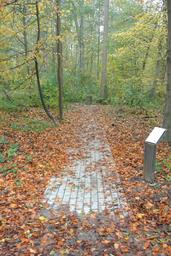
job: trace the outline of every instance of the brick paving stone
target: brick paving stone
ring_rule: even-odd
[[[127,204],[126,200],[123,195],[122,189],[119,185],[119,176],[115,171],[115,165],[114,160],[103,130],[95,121],[95,119],[91,119],[86,131],[78,135],[82,141],[82,147],[79,149],[69,149],[68,153],[69,153],[70,164],[64,169],[61,177],[52,177],[44,194],[44,201],[48,204],[50,208],[57,210],[64,206],[68,206],[71,212],[77,212],[77,214],[87,214],[91,212],[101,212],[107,209],[112,211],[116,209],[122,210],[125,216],[127,214],[125,208]],[[74,155],[78,154],[83,155],[82,159],[75,159]]]

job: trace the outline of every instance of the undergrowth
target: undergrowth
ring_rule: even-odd
[[[44,120],[40,120],[28,118],[23,118],[22,121],[18,122],[17,121],[12,123],[11,126],[12,129],[16,130],[20,130],[26,132],[34,131],[35,132],[42,132],[48,128],[50,128],[55,127],[49,122]]]

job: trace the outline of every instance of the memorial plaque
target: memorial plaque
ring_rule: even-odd
[[[157,127],[155,127],[151,133],[149,135],[145,141],[145,142],[155,144],[159,143],[159,142],[163,136],[166,131],[166,129]]]
[[[144,158],[144,177],[145,181],[149,182],[153,182],[154,180],[154,175],[156,160],[156,145],[160,142],[164,135],[166,131],[166,129],[157,127],[155,127],[151,133],[149,135],[145,141]]]

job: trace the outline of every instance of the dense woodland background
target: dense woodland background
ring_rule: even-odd
[[[8,108],[36,106],[40,105],[36,84],[34,58],[36,57],[39,63],[39,71],[42,89],[46,103],[54,108],[57,104],[57,95],[58,91],[56,75],[57,73],[57,43],[60,39],[63,45],[64,79],[64,96],[65,102],[77,102],[85,100],[87,96],[92,95],[94,103],[101,100],[99,89],[101,81],[103,38],[104,4],[102,0],[61,1],[61,8],[60,12],[62,24],[60,36],[57,33],[56,23],[57,1],[51,1],[44,0],[38,1],[40,26],[40,39],[37,46],[37,37],[38,33],[35,1],[16,1],[2,8],[1,21],[1,108]],[[165,85],[166,79],[166,45],[167,25],[166,10],[164,5],[161,1],[115,0],[111,0],[109,10],[109,23],[107,48],[108,52],[107,73],[107,95],[106,102],[114,104],[125,104],[131,106],[147,107],[155,105],[159,106],[163,103],[166,89]]]
[[[101,103],[149,109],[158,109],[163,112],[165,102],[167,73],[166,63],[167,51],[167,6],[166,1],[158,0],[152,1],[144,0],[104,0],[81,0],[77,1],[67,0],[63,1],[57,0],[49,1],[45,0],[39,1],[23,0],[5,1],[1,2],[1,54],[0,58],[1,66],[0,78],[1,82],[0,93],[0,109],[14,111],[42,105],[45,111],[55,124],[56,121],[48,109],[59,107],[61,120],[63,116],[63,106],[70,102],[84,102]]]

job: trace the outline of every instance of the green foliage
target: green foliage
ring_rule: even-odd
[[[169,181],[171,181],[171,157],[167,157],[169,158],[164,159],[161,161],[157,161],[156,164],[156,171],[163,174],[164,175],[166,180]]]
[[[0,144],[8,144],[9,143],[7,139],[6,140],[5,136],[0,136]]]
[[[8,150],[7,153],[8,160],[12,160],[14,156],[16,156],[17,153],[19,149],[19,144],[12,144]]]
[[[110,100],[114,104],[127,105],[131,107],[139,107],[152,108],[157,106],[156,102],[161,107],[164,100],[164,94],[161,90],[165,88],[165,83],[164,79],[165,73],[166,39],[165,13],[160,11],[152,5],[151,9],[143,10],[142,5],[134,1],[119,1],[115,0],[115,4],[120,8],[120,11],[114,11],[117,15],[113,19],[115,31],[109,35],[111,36],[109,55],[108,75],[109,95]],[[128,22],[123,22],[125,18]],[[153,90],[154,94],[151,93]]]
[[[37,132],[41,132],[47,129],[47,128],[51,128],[53,127],[52,124],[46,121],[33,119],[28,118],[24,118],[22,121],[22,123],[13,123],[11,124],[11,128],[13,128],[15,130],[20,130],[26,132],[32,131]]]
[[[9,161],[13,160],[13,159],[16,155],[19,149],[19,144],[12,144],[12,146],[11,144],[7,150],[7,152],[3,154],[4,153],[0,153],[0,163],[3,163],[7,161],[7,160]],[[3,144],[8,144],[8,142],[5,137],[1,137],[0,140],[1,142],[0,143]],[[4,156],[6,155],[7,157]]]
[[[44,97],[45,100],[48,106],[49,106],[56,109],[58,108],[58,83],[57,83],[55,66],[52,62],[51,65],[51,67],[48,72],[44,75],[41,81]]]
[[[33,156],[29,154],[28,153],[25,157],[25,158],[28,163],[32,163],[33,159]]]
[[[12,174],[16,176],[18,171],[17,164],[14,164],[13,161],[17,154],[19,150],[19,144],[15,143],[16,144],[10,144],[6,147],[4,148],[3,153],[0,153],[0,163],[3,163],[3,165],[4,166],[0,167],[0,174],[4,175],[2,176],[7,176],[8,174]],[[7,141],[5,138],[5,142]]]
[[[18,186],[18,187],[22,185],[22,181],[20,179],[16,179],[15,182],[16,186]]]
[[[11,96],[11,101],[10,101],[5,98],[0,98],[0,110],[2,110],[8,112],[16,112],[21,111],[27,109],[31,107],[39,107],[40,105],[40,100],[38,96],[39,95],[34,94],[30,96],[26,93],[22,91],[15,93],[12,95]]]
[[[147,109],[160,108],[162,104],[163,103],[159,97],[155,98],[152,99],[150,96],[148,91],[144,91],[146,90],[142,87],[135,84],[133,85],[131,82],[130,84],[125,82],[125,83],[119,90],[115,90],[113,94],[110,99],[110,102],[114,105],[125,105],[131,107],[142,108]]]
[[[0,153],[0,163],[4,163],[5,161],[5,159],[2,153]]]
[[[19,148],[19,144],[12,144],[10,145],[6,148],[5,146],[4,152],[0,152],[0,163],[3,163],[12,161],[15,156],[17,155]],[[3,136],[1,136],[0,139],[0,144],[4,144],[4,145],[9,143],[5,137]],[[4,167],[5,169],[2,168],[1,172],[3,172],[3,169],[6,173],[6,168],[8,167]],[[14,167],[14,164],[13,165]]]
[[[19,105],[15,102],[8,101],[4,100],[2,101],[1,99],[0,104],[0,110],[6,111],[9,112],[13,112],[20,111],[20,109]]]
[[[94,101],[96,101],[98,99],[99,91],[99,87],[97,82],[96,79],[87,74],[76,74],[73,72],[67,72],[66,71],[65,76],[64,96],[65,101],[70,102],[82,102],[86,100],[87,96],[92,96],[93,100]]]
[[[14,164],[14,159],[17,155],[19,151],[19,144],[15,143],[16,144],[9,144],[9,145],[4,147],[2,153],[0,153],[0,163],[4,163],[3,164],[0,168],[0,174],[4,175],[2,176],[7,176],[9,174],[14,174],[12,175],[17,176],[18,170],[17,164],[15,162]],[[32,155],[27,155],[28,159],[28,163],[30,163],[32,161],[31,156]],[[20,182],[16,180],[16,184],[20,185]],[[3,138],[3,142],[4,140],[7,145],[7,140]]]
[[[167,181],[170,182],[171,182],[171,175],[167,175],[166,178]]]
[[[6,176],[11,173],[15,175],[17,174],[17,169],[14,169],[7,166],[3,167],[0,167],[0,173],[4,176]]]

